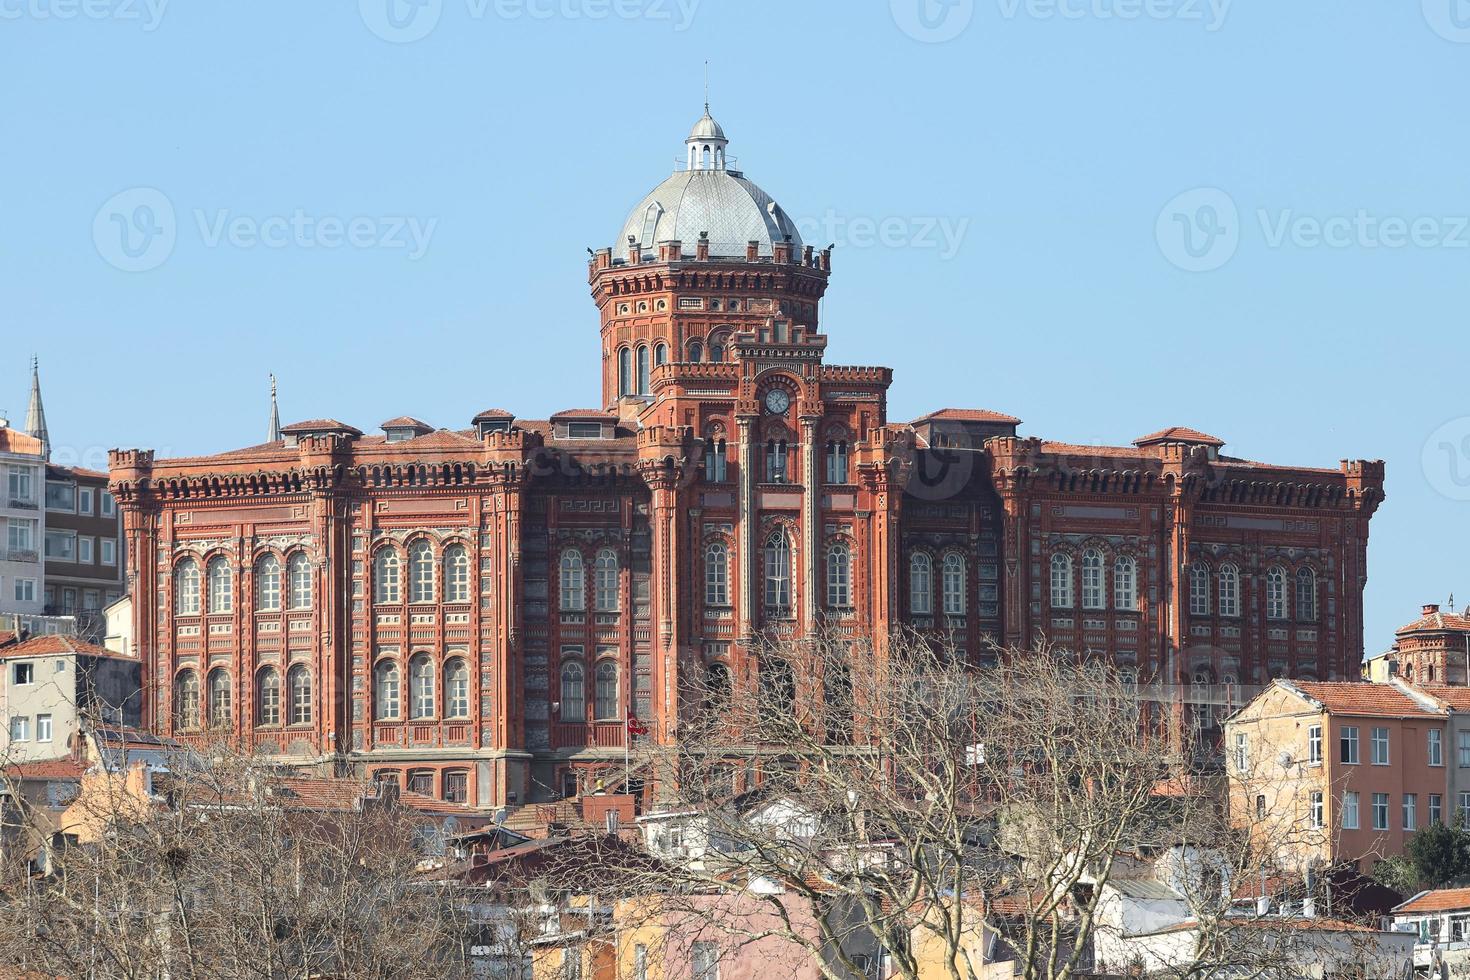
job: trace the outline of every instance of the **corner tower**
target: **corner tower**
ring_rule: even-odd
[[[685,140],[685,164],[641,200],[628,214],[616,246],[597,251],[589,263],[589,283],[600,312],[603,406],[626,417],[637,415],[652,399],[655,369],[664,364],[717,364],[730,362],[737,337],[768,343],[799,343],[818,352],[824,344],[818,329],[818,310],[830,273],[830,249],[819,253],[801,241],[795,223],[770,195],[728,165],[728,138],[707,109]]]

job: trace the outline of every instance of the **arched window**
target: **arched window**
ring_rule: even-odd
[[[758,710],[765,721],[790,719],[795,699],[795,678],[791,664],[785,660],[777,658],[763,659],[758,668]]]
[[[571,612],[585,611],[585,574],[581,553],[574,549],[568,549],[562,553],[560,561],[560,610]]]
[[[1070,555],[1055,552],[1050,559],[1050,585],[1051,607],[1061,609],[1068,609],[1074,607],[1073,578],[1073,564]]]
[[[826,566],[827,590],[827,603],[830,609],[843,610],[851,607],[851,556],[849,546],[844,543],[835,543],[828,548]]]
[[[1208,616],[1210,612],[1211,601],[1210,578],[1210,571],[1208,565],[1202,561],[1197,561],[1190,567],[1190,614],[1194,616]]]
[[[312,604],[312,570],[311,561],[305,553],[297,552],[288,561],[289,606],[293,610],[309,609]]]
[[[725,346],[718,342],[711,342],[709,349],[709,361],[712,363],[723,363],[725,356]]]
[[[289,714],[289,724],[294,725],[310,724],[312,720],[312,681],[308,668],[300,663],[291,667],[288,672],[287,679],[290,697]]]
[[[728,584],[729,570],[729,551],[726,543],[717,541],[709,544],[706,549],[705,558],[705,602],[707,606],[724,607],[730,604]]]
[[[379,660],[374,669],[374,696],[375,718],[379,720],[396,720],[401,717],[401,687],[399,670],[397,662],[391,659]]]
[[[654,350],[654,360],[655,366],[662,365],[667,362],[668,350],[668,346],[663,343],[658,343]]]
[[[689,344],[689,361],[692,363],[698,363],[702,361],[703,357],[703,346],[697,341]]]
[[[779,617],[789,614],[792,602],[791,571],[791,555],[790,544],[784,531],[777,530],[767,540],[764,552],[764,580],[765,604],[767,615]]]
[[[374,603],[396,603],[401,601],[400,568],[400,560],[397,551],[389,546],[381,549],[375,554],[373,562],[374,588]]]
[[[446,548],[444,554],[444,602],[449,603],[461,603],[468,602],[470,598],[470,562],[467,550],[463,545],[455,544]]]
[[[614,660],[602,660],[596,665],[595,682],[594,717],[600,720],[620,717],[618,666]]]
[[[200,578],[198,564],[190,557],[179,564],[175,572],[175,610],[177,615],[189,616],[198,615],[200,611]]]
[[[1296,613],[1299,620],[1309,622],[1316,621],[1318,614],[1317,581],[1315,571],[1309,567],[1301,567],[1296,574]]]
[[[766,463],[766,481],[772,483],[785,483],[787,478],[787,441],[783,439],[772,439],[767,442]]]
[[[435,713],[435,672],[432,658],[426,653],[420,652],[411,658],[409,668],[410,677],[411,717],[415,719],[432,718]]]
[[[568,722],[585,722],[585,677],[582,663],[570,659],[562,665],[560,678],[561,692],[560,720]]]
[[[618,350],[618,391],[620,397],[633,394],[632,352],[629,348],[623,347]]]
[[[460,657],[450,658],[445,667],[445,691],[446,717],[458,719],[468,718],[470,713],[470,698],[469,669],[466,660]]]
[[[1229,617],[1239,617],[1239,571],[1235,565],[1227,563],[1220,567],[1218,575],[1218,607],[1219,615]]]
[[[727,461],[725,440],[711,436],[705,440],[704,467],[704,478],[710,482],[724,482],[726,478],[726,467]]]
[[[275,726],[280,724],[281,716],[281,685],[280,676],[276,668],[268,666],[259,673],[257,683],[257,707],[256,714],[257,724],[263,726]]]
[[[827,442],[826,453],[826,482],[830,484],[846,484],[848,480],[848,448],[846,440],[835,440]]]
[[[174,684],[174,726],[176,730],[187,731],[198,727],[200,716],[200,690],[198,676],[194,671],[185,669],[176,676]]]
[[[594,604],[596,612],[613,613],[619,611],[619,565],[616,553],[613,549],[602,549],[596,554],[594,574]]]
[[[650,373],[649,350],[646,345],[640,345],[637,350],[638,393],[642,395],[648,394],[650,390]]]
[[[957,617],[965,615],[966,605],[966,566],[964,558],[960,554],[952,552],[945,555],[942,565],[942,609],[945,616]]]
[[[208,715],[210,726],[214,728],[225,728],[231,724],[232,712],[232,699],[231,680],[227,671],[222,668],[216,668],[209,673],[207,685],[208,703]]]
[[[257,560],[255,568],[255,610],[261,612],[271,612],[281,609],[282,587],[282,571],[279,559],[274,554],[268,554]]]
[[[206,578],[208,593],[208,604],[207,611],[211,614],[229,613],[232,609],[232,577],[228,562],[224,557],[216,557],[210,560],[206,568]]]
[[[1113,573],[1114,577],[1114,605],[1117,610],[1137,611],[1139,606],[1137,564],[1133,557],[1120,555],[1115,560]]]
[[[1286,575],[1284,569],[1278,566],[1273,566],[1267,570],[1266,579],[1266,615],[1268,619],[1279,620],[1287,618]]]
[[[928,553],[916,552],[910,558],[910,610],[913,615],[927,616],[933,613],[933,601],[932,562]]]
[[[1105,609],[1103,558],[1101,552],[1095,549],[1088,549],[1083,553],[1081,573],[1082,608],[1089,610]]]
[[[709,665],[706,680],[706,693],[707,705],[713,715],[717,715],[729,702],[731,694],[731,679],[729,667],[719,661]]]
[[[410,545],[409,553],[410,601],[416,603],[426,603],[434,601],[435,560],[432,545],[426,540],[421,539]]]

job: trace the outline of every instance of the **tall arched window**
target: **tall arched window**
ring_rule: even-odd
[[[175,608],[178,615],[191,616],[200,614],[200,576],[198,564],[193,558],[188,558],[178,565],[175,574]]]
[[[730,604],[728,584],[729,552],[726,543],[717,541],[708,544],[705,554],[705,602],[707,606],[724,607]]]
[[[560,678],[561,694],[560,719],[566,722],[585,722],[585,676],[582,664],[574,660],[569,660],[562,665]]]
[[[704,477],[707,482],[724,482],[726,478],[727,462],[725,440],[711,436],[705,440],[704,467]]]
[[[960,554],[951,552],[944,557],[942,567],[942,608],[945,616],[959,617],[965,615],[966,601],[966,567],[964,558]]]
[[[851,589],[851,556],[849,546],[844,543],[835,543],[828,548],[826,565],[827,591],[827,602],[829,609],[842,610],[850,608],[852,604]]]
[[[618,389],[620,397],[633,394],[633,381],[632,352],[628,347],[623,347],[618,350]]]
[[[446,548],[444,554],[444,602],[449,603],[461,603],[468,602],[470,598],[470,562],[467,549],[463,545],[455,544]]]
[[[311,560],[304,552],[297,552],[292,555],[287,564],[289,592],[289,607],[293,610],[302,610],[311,608],[313,588]]]
[[[559,607],[562,611],[575,612],[585,611],[585,574],[581,553],[574,549],[568,549],[562,553],[560,561],[560,572]]]
[[[619,565],[616,553],[613,549],[602,549],[596,554],[594,574],[594,605],[597,612],[614,613],[619,610]]]
[[[1301,567],[1296,574],[1296,613],[1299,620],[1310,622],[1316,621],[1318,614],[1317,581],[1315,571],[1309,567]]]
[[[790,544],[784,531],[778,530],[771,534],[764,549],[764,579],[765,605],[767,614],[773,616],[784,616],[789,613],[792,602],[791,573],[791,555]]]
[[[188,731],[198,727],[200,719],[200,690],[198,676],[193,670],[182,670],[176,677],[174,684],[174,726],[176,730]]]
[[[1106,609],[1104,593],[1104,572],[1103,555],[1097,549],[1087,549],[1082,556],[1081,575],[1082,609],[1091,610]]]
[[[1268,619],[1279,620],[1287,618],[1286,575],[1284,569],[1278,566],[1273,566],[1267,570],[1266,579],[1266,615]]]
[[[208,702],[208,715],[210,726],[214,728],[223,728],[231,725],[232,713],[232,699],[231,680],[228,672],[222,668],[216,668],[209,673],[207,686]]]
[[[1117,610],[1137,611],[1139,605],[1137,563],[1133,556],[1120,556],[1116,557],[1113,571],[1114,579],[1114,605]]]
[[[932,560],[927,553],[917,552],[910,557],[910,610],[913,615],[927,616],[932,614],[933,604]]]
[[[470,711],[469,669],[466,660],[460,657],[450,658],[445,667],[445,693],[446,717],[457,719],[468,718]]]
[[[399,670],[397,662],[391,659],[382,659],[374,666],[374,701],[375,719],[380,720],[396,720],[401,717],[401,687]]]
[[[289,713],[289,724],[294,725],[310,724],[312,720],[312,681],[308,668],[300,663],[289,668],[287,679],[290,698]]]
[[[784,483],[787,479],[787,466],[788,452],[787,441],[783,439],[772,439],[767,441],[766,464],[766,481],[772,483]]]
[[[848,480],[848,448],[846,440],[832,440],[827,443],[826,452],[826,482],[830,484],[846,484]]]
[[[620,717],[618,666],[614,660],[600,660],[596,666],[595,681],[594,716],[598,720],[613,719]]]
[[[637,351],[638,393],[642,395],[648,394],[650,390],[650,373],[649,350],[646,344],[638,347]]]
[[[255,610],[261,612],[273,612],[281,609],[282,589],[282,571],[279,559],[274,554],[268,554],[257,560],[255,568]]]
[[[256,701],[256,716],[257,724],[263,726],[273,726],[281,724],[281,678],[275,667],[267,666],[258,674]]]
[[[1239,617],[1239,572],[1237,566],[1227,563],[1220,567],[1218,575],[1218,609],[1219,615],[1229,617]]]
[[[410,545],[409,553],[410,601],[416,603],[426,603],[434,601],[435,560],[432,545],[426,540],[421,539]]]
[[[376,553],[373,560],[374,590],[374,603],[398,603],[401,599],[400,561],[397,551],[391,547],[384,547]]]
[[[1050,560],[1050,592],[1052,608],[1069,609],[1074,607],[1073,576],[1073,563],[1070,556],[1062,553],[1054,553]]]
[[[707,706],[711,713],[717,716],[729,702],[731,694],[731,678],[728,666],[720,662],[716,662],[709,665],[706,680],[706,698]]]
[[[654,360],[655,366],[662,365],[667,362],[668,350],[668,346],[663,343],[658,343],[654,350]]]
[[[1209,616],[1211,604],[1210,573],[1208,565],[1202,561],[1197,561],[1190,567],[1190,614],[1194,616]]]
[[[711,343],[709,349],[709,361],[712,363],[722,363],[725,358],[725,346],[721,343],[717,341]]]
[[[697,341],[689,344],[689,361],[692,363],[698,363],[702,361],[703,357],[703,346]]]
[[[207,610],[211,615],[232,612],[232,576],[228,561],[223,557],[216,557],[210,560],[206,568],[206,578],[208,594],[208,603]]]
[[[420,652],[411,658],[409,668],[410,676],[411,716],[414,720],[434,717],[435,712],[435,671],[432,659],[429,654]]]

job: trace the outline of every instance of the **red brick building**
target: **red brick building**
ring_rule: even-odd
[[[110,476],[125,517],[129,570],[151,725],[179,738],[215,722],[266,751],[402,774],[411,787],[491,806],[559,796],[601,772],[620,773],[625,720],[630,710],[661,739],[674,734],[680,674],[697,664],[748,679],[748,641],[758,633],[798,634],[823,623],[859,634],[905,624],[950,635],[979,658],[991,640],[1026,646],[1039,639],[1107,651],[1155,683],[1255,685],[1275,676],[1354,678],[1362,651],[1362,598],[1369,519],[1382,498],[1382,463],[1349,460],[1332,469],[1268,466],[1225,456],[1218,438],[1172,427],[1124,447],[1079,447],[1017,436],[1018,419],[990,411],[946,409],[897,425],[887,417],[888,368],[831,364],[818,315],[833,257],[802,243],[786,211],[725,162],[726,137],[707,112],[687,139],[688,162],[631,211],[617,246],[593,253],[587,275],[601,321],[602,394],[598,405],[532,420],[489,409],[448,430],[396,417],[375,436],[329,418],[286,426],[261,445],[206,457],[162,460],[141,449],[115,452]]]

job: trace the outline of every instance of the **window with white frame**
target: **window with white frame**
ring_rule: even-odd
[[[1285,570],[1278,566],[1273,566],[1266,572],[1266,615],[1268,619],[1279,620],[1287,618],[1286,578]]]
[[[28,578],[15,578],[13,582],[13,594],[16,602],[28,603],[36,601],[36,580]]]
[[[604,659],[597,662],[594,680],[594,718],[601,720],[617,719],[620,715],[619,704],[619,682],[617,661],[610,659]]]
[[[200,577],[198,563],[192,558],[187,558],[178,565],[175,572],[175,610],[178,615],[187,616],[199,615],[200,609]]]
[[[35,500],[34,467],[12,465],[8,467],[7,480],[8,498],[10,502],[22,505],[34,505]]]
[[[1371,747],[1371,761],[1373,765],[1386,766],[1390,764],[1389,728],[1384,727],[1373,727],[1370,737]]]
[[[444,602],[449,603],[461,603],[468,602],[470,598],[470,561],[467,549],[462,544],[452,544],[444,550]]]
[[[397,551],[391,547],[385,547],[377,550],[373,560],[373,593],[375,603],[382,604],[397,603],[401,601],[401,565]]]
[[[312,604],[312,562],[305,553],[297,551],[289,559],[287,565],[287,577],[289,589],[288,598],[289,608],[293,610],[309,609]]]
[[[421,652],[414,655],[410,660],[409,668],[410,682],[410,706],[411,718],[416,720],[431,718],[435,715],[435,670],[432,658],[428,653]]]
[[[1235,768],[1240,774],[1248,771],[1250,763],[1249,752],[1249,743],[1248,734],[1237,732],[1234,737]]]
[[[80,488],[78,491],[78,513],[84,516],[91,516],[93,513],[93,490],[90,488]]]
[[[574,549],[568,549],[562,553],[560,560],[559,595],[559,609],[565,612],[577,612],[584,611],[586,607],[585,588],[585,570],[581,552]]]
[[[75,561],[76,557],[76,542],[77,536],[75,531],[61,530],[46,530],[44,541],[44,557],[70,562]]]
[[[8,518],[7,523],[7,549],[12,555],[32,553],[36,550],[36,521],[27,519]]]
[[[401,713],[401,685],[398,665],[395,660],[385,659],[379,661],[374,667],[374,688],[375,716],[377,720],[397,720]]]
[[[704,479],[709,482],[724,482],[727,477],[727,457],[725,440],[712,436],[706,439],[704,451]]]
[[[915,552],[910,559],[910,610],[913,615],[923,616],[932,615],[933,602],[932,560],[928,554],[923,552]]]
[[[1130,556],[1118,556],[1114,563],[1114,605],[1116,609],[1126,611],[1138,611],[1138,572],[1136,560]]]
[[[1372,797],[1372,829],[1379,831],[1385,831],[1389,829],[1389,793],[1374,793]]]
[[[1443,818],[1442,806],[1442,794],[1428,794],[1428,811],[1427,816],[1429,823],[1434,824],[1442,823]]]
[[[116,551],[116,540],[112,538],[101,538],[99,541],[100,563],[105,566],[116,566],[117,562]]]
[[[35,663],[30,661],[13,663],[11,670],[11,676],[12,684],[16,686],[26,686],[34,683],[35,673]]]
[[[792,604],[791,575],[792,570],[790,543],[784,531],[777,530],[767,540],[764,552],[764,580],[765,606],[768,614],[782,616],[788,612]]]
[[[1107,608],[1104,597],[1104,574],[1103,555],[1099,550],[1089,548],[1083,552],[1081,564],[1081,588],[1082,608],[1088,610],[1099,610]]]
[[[839,439],[828,441],[826,449],[826,483],[831,484],[846,484],[848,480],[848,445],[846,440]]]
[[[966,567],[964,557],[952,552],[944,556],[942,568],[942,605],[944,616],[958,617],[965,615],[966,599]]]
[[[1402,800],[1402,829],[1407,832],[1417,831],[1417,794],[1411,793],[1405,793]]]
[[[282,571],[279,559],[274,554],[268,554],[258,559],[255,568],[255,609],[259,612],[271,612],[280,610],[282,597]]]
[[[1219,615],[1226,617],[1239,617],[1239,572],[1235,564],[1227,564],[1221,565],[1218,576],[1218,607]]]
[[[691,956],[692,976],[693,980],[720,980],[720,963],[719,948],[715,943],[702,941],[693,943],[691,947]]]
[[[209,673],[207,683],[208,715],[209,723],[212,728],[223,728],[231,724],[232,712],[232,685],[228,672],[222,668],[216,668]]]
[[[585,673],[582,664],[576,660],[568,660],[562,664],[560,675],[561,699],[559,717],[563,722],[583,722],[585,718]]]
[[[205,571],[208,590],[208,601],[207,612],[211,614],[224,614],[232,611],[232,574],[227,560],[223,557],[215,557],[209,561]]]
[[[1443,732],[1437,729],[1429,729],[1427,733],[1427,756],[1428,766],[1443,766]]]
[[[1314,829],[1320,829],[1324,826],[1325,820],[1324,794],[1320,791],[1311,791],[1309,800],[1310,809],[1309,814],[1309,826]]]
[[[1470,731],[1459,731],[1457,734],[1457,745],[1458,767],[1463,768],[1470,768]]]
[[[1317,578],[1314,570],[1309,567],[1301,567],[1296,574],[1296,610],[1297,618],[1302,621],[1311,622],[1316,620],[1318,604],[1317,593]]]
[[[116,505],[115,498],[106,490],[101,490],[99,493],[101,504],[100,510],[103,517],[110,518],[116,516]]]
[[[30,741],[30,720],[28,716],[12,716],[10,720],[10,738],[12,742],[19,742]]]
[[[1343,829],[1355,830],[1360,828],[1360,794],[1356,791],[1344,791],[1341,824]]]
[[[281,685],[280,676],[275,667],[269,666],[260,671],[257,688],[257,724],[264,726],[280,725],[281,713]]]
[[[300,663],[290,668],[287,679],[290,696],[290,710],[289,721],[291,725],[301,725],[310,724],[312,720],[312,679],[307,667]]]
[[[1208,616],[1210,612],[1210,572],[1207,563],[1197,561],[1191,566],[1189,579],[1190,585],[1190,614],[1194,616]]]
[[[837,542],[828,547],[826,564],[827,592],[827,606],[835,611],[851,608],[851,556],[849,547],[845,543]]]
[[[1321,725],[1313,725],[1308,727],[1308,760],[1310,765],[1320,765],[1323,760],[1323,741]]]
[[[77,538],[78,550],[78,561],[82,564],[94,564],[94,538],[87,536],[81,536]]]
[[[53,716],[48,713],[41,713],[36,716],[36,740],[39,742],[51,742],[53,739]]]
[[[1359,729],[1355,726],[1343,726],[1339,731],[1340,762],[1344,764],[1359,764],[1360,760],[1359,739]]]
[[[708,607],[725,607],[730,604],[729,589],[729,548],[722,540],[708,543],[705,552],[704,576],[705,580],[705,602]]]
[[[1050,557],[1050,595],[1052,608],[1072,608],[1074,604],[1073,589],[1073,566],[1071,556],[1057,552]]]
[[[457,719],[468,718],[470,713],[470,683],[468,662],[462,657],[453,657],[445,665],[445,689],[446,717]]]
[[[766,464],[766,482],[773,483],[785,483],[787,479],[787,464],[788,454],[787,441],[783,439],[772,439],[767,441]]]
[[[1457,804],[1458,808],[1458,820],[1461,826],[1470,830],[1470,792],[1462,792],[1458,794]]]
[[[594,603],[596,611],[606,613],[618,612],[619,606],[619,564],[616,552],[612,549],[602,549],[596,555],[594,573]]]
[[[408,557],[410,589],[410,601],[414,603],[432,603],[435,597],[435,569],[436,563],[433,548],[429,541],[420,539],[409,546]]]

